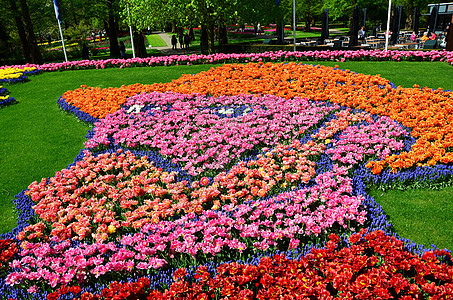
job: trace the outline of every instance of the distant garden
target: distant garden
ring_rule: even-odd
[[[136,57],[158,56],[162,53],[147,46],[154,44],[148,36],[156,31],[177,34],[182,33],[190,35],[193,50],[206,54],[225,51],[222,45],[242,43],[267,43],[266,40],[272,39],[274,44],[283,45],[291,42],[296,29],[295,39],[314,38],[323,41],[329,37],[328,29],[334,29],[333,35],[343,35],[353,38],[353,42],[349,46],[357,45],[354,41],[362,25],[369,37],[386,31],[388,4],[386,0],[357,2],[348,0],[296,1],[293,15],[293,4],[291,0],[241,1],[212,1],[207,8],[203,1],[189,1],[185,6],[178,1],[170,1],[163,5],[158,1],[125,1],[115,0],[99,2],[89,0],[80,2],[53,1],[53,5],[43,5],[37,0],[22,0],[18,2],[8,1],[1,7],[0,22],[0,65],[10,65],[28,63],[56,62],[65,60],[62,41],[63,37],[69,60],[82,59],[82,52],[84,45],[88,47],[91,59],[120,58],[119,42],[124,42],[130,58],[133,43]],[[444,33],[450,21],[440,8],[434,16],[432,7],[428,7],[428,2],[394,1],[391,10],[390,30],[393,34],[402,31],[416,31],[418,38],[422,37],[424,31]],[[256,52],[238,47],[229,50]],[[397,43],[392,34],[391,43]],[[278,50],[273,48],[261,51]],[[296,24],[292,24],[295,17]]]

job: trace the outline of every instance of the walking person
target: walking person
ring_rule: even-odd
[[[188,32],[185,36],[184,34],[184,42],[185,48],[188,52],[189,49],[190,39]]]
[[[184,45],[184,36],[182,31],[181,30],[178,37],[179,39],[180,48],[183,49]]]
[[[86,44],[84,43],[82,47],[82,59],[85,60],[89,60],[89,50]]]
[[[173,35],[171,39],[172,46],[172,50],[177,50],[177,40],[176,35]]]
[[[126,55],[126,50],[125,45],[123,41],[120,41],[119,47],[121,58],[124,59]]]

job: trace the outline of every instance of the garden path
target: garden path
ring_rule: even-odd
[[[169,33],[168,33],[160,31],[156,32],[153,32],[153,34],[157,34],[164,40],[167,45],[166,47],[153,47],[153,49],[155,49],[159,50],[165,55],[172,55],[177,54],[175,55],[186,54],[192,54],[197,52],[195,51],[190,49],[190,45],[189,47],[189,51],[185,51],[181,49],[179,49],[179,43],[177,44],[178,50],[174,50],[172,49],[171,38],[172,35]]]

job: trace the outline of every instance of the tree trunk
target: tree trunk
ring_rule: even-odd
[[[306,6],[305,15],[305,22],[304,31],[306,32],[310,32],[311,30],[311,22],[312,18],[311,13],[311,2],[310,0],[306,2],[307,8]]]
[[[194,41],[195,40],[195,36],[193,27],[194,26],[190,25],[189,33],[190,41]]]
[[[210,19],[209,17],[206,25],[207,41],[207,46],[208,54],[211,54],[215,52],[215,33],[214,22],[211,22]]]
[[[228,40],[227,33],[226,25],[223,23],[222,23],[219,28],[219,42],[222,46],[224,44],[228,44]]]
[[[43,61],[42,56],[37,45],[36,40],[30,15],[28,7],[26,0],[20,0],[20,4],[25,27],[27,36],[27,42],[30,52],[30,60],[29,62],[36,64],[42,64]]]
[[[277,36],[277,43],[281,45],[282,44],[284,43],[284,25],[282,20],[277,22],[277,26],[276,30]]]
[[[9,36],[6,30],[6,26],[0,21],[0,65],[7,65],[10,58],[10,52],[11,52],[9,43],[8,38],[9,40]]]
[[[202,25],[201,27],[201,31],[200,44],[202,53],[204,54],[205,50],[207,50],[208,42],[208,37],[206,25]]]
[[[117,32],[116,27],[117,29],[117,23],[116,25],[114,6],[113,0],[109,0],[107,1],[108,13],[108,21],[107,34],[109,38],[110,56],[111,57],[120,57],[120,51],[118,43]]]
[[[304,31],[306,32],[310,32],[311,30],[311,16],[309,11],[308,10],[305,14],[305,20]]]
[[[9,1],[12,13],[13,13],[19,37],[21,41],[25,61],[30,62],[31,60],[31,56],[25,31],[24,25],[22,20],[20,11],[19,11],[17,6],[15,0],[11,0]]]
[[[140,57],[142,58],[147,57],[146,47],[145,45],[144,38],[141,32],[139,32],[134,28],[133,32],[133,36],[135,49],[135,53],[136,57]]]

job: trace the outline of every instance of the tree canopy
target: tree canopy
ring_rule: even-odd
[[[214,36],[218,30],[219,36],[226,35],[226,26],[233,24],[292,24],[292,10],[293,0],[133,0],[60,0],[60,9],[64,34],[83,35],[83,31],[106,29],[110,39],[110,48],[112,56],[119,55],[116,35],[120,27],[129,24],[136,29],[136,38],[141,30],[149,28],[161,29],[170,24],[174,26],[189,28],[201,26],[207,48],[212,52],[214,48]],[[52,0],[0,0],[0,52],[2,59],[0,63],[19,62],[22,55],[27,62],[40,61],[39,49],[35,46],[38,39],[44,38],[49,34],[57,38],[59,33]],[[320,21],[320,16],[323,9],[329,9],[329,19],[342,21],[346,24],[351,17],[354,6],[367,9],[367,19],[384,23],[387,18],[388,0],[296,0],[296,16],[298,23],[305,22],[305,29],[310,31],[310,25]],[[427,4],[445,2],[437,0],[393,0],[393,6],[402,5],[407,27],[411,27],[415,8],[419,7],[422,14],[427,12]]]

